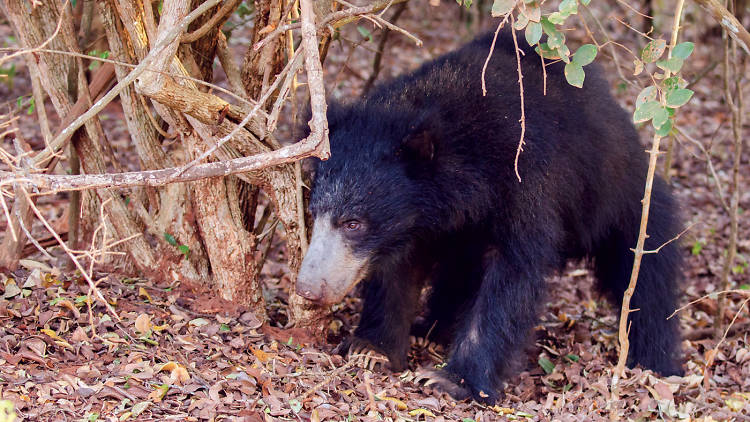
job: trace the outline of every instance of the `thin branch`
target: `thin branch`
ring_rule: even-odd
[[[224,161],[199,164],[183,172],[182,166],[163,169],[132,172],[70,175],[32,174],[19,176],[7,171],[0,171],[0,186],[15,183],[27,183],[47,193],[76,190],[106,188],[121,188],[137,186],[162,186],[172,183],[193,181],[206,178],[230,175],[248,172],[295,161],[302,159],[321,155],[321,139],[316,139],[309,137],[294,144],[269,152]],[[177,177],[178,172],[182,173]]]
[[[97,297],[105,307],[110,314],[114,317],[117,322],[122,320],[110,305],[96,286],[93,280],[85,269],[80,263],[71,250],[60,237],[41,213],[39,209],[35,206],[31,197],[25,189],[21,187],[20,190],[24,195],[34,213],[51,235],[56,239],[58,243],[69,256],[88,284],[91,290],[95,292]]]
[[[67,7],[69,0],[65,0],[62,6],[60,16],[55,31],[41,44],[37,47],[29,49],[24,49],[13,54],[8,55],[0,59],[0,67],[5,62],[23,54],[32,54],[39,51],[47,46],[58,34],[62,26],[65,11],[69,10]]]
[[[709,293],[691,301],[685,305],[675,310],[667,319],[674,317],[678,313],[699,302],[719,295],[726,295],[735,294],[750,297],[750,290],[733,289],[729,290]]]
[[[746,53],[750,55],[750,33],[744,27],[741,22],[720,3],[716,0],[696,0],[696,2],[709,11],[714,18],[738,44]]]
[[[517,38],[515,29],[511,28],[511,32],[513,40],[517,64],[520,104],[521,114],[519,122],[521,127],[521,131],[519,140],[514,161],[514,170],[519,183],[521,182],[521,177],[518,169],[518,165],[520,154],[523,150],[526,125],[525,116],[524,94],[523,77],[520,60],[520,50],[518,46]],[[513,17],[512,22],[516,21]]]
[[[661,138],[658,134],[654,134],[652,141],[652,146],[649,152],[649,159],[642,203],[642,211],[640,225],[631,275],[627,288],[624,293],[621,308],[618,337],[620,347],[618,361],[613,371],[612,387],[614,398],[618,395],[617,385],[620,378],[624,377],[626,363],[629,350],[629,330],[628,323],[630,310],[630,302],[636,287],[642,258],[644,254],[644,247],[647,236],[647,230],[651,201],[651,197]],[[675,10],[670,53],[675,47],[684,4],[684,0],[678,0]],[[616,412],[613,407],[612,417]],[[666,77],[670,76],[668,71]]]
[[[330,155],[330,149],[328,135],[327,108],[323,78],[323,72],[318,49],[317,32],[315,22],[315,15],[312,0],[300,0],[301,10],[301,23],[302,41],[301,45],[304,50],[305,60],[312,117],[309,123],[311,131],[307,139],[311,141],[319,151],[315,151],[321,159],[327,159]]]
[[[347,23],[351,22],[354,18],[358,18],[362,15],[375,13],[381,10],[390,4],[398,4],[409,0],[382,0],[367,6],[352,7],[347,9],[330,13],[318,22],[317,29],[323,29],[330,25],[337,28]],[[270,33],[262,40],[253,45],[253,49],[257,51],[276,37],[285,32],[294,29],[298,29],[302,27],[302,22],[289,24],[280,26]]]
[[[185,172],[207,158],[228,141],[244,127],[255,115],[275,91],[280,82],[283,80],[283,76],[293,70],[296,71],[296,65],[300,65],[299,58],[302,56],[295,51],[295,56],[289,61],[285,67],[276,77],[271,86],[269,86],[264,94],[249,113],[248,113],[241,122],[237,125],[226,135],[195,159],[181,167],[181,168],[173,177],[177,178]]]
[[[211,29],[215,28],[219,21],[227,15],[232,13],[236,7],[240,4],[242,0],[227,0],[217,12],[206,22],[198,29],[190,33],[184,34],[180,39],[180,43],[192,43],[207,34]]]
[[[671,239],[665,242],[657,248],[652,250],[645,250],[644,249],[643,254],[654,254],[659,253],[660,250],[664,247],[673,242],[677,240],[685,233],[691,229],[696,224],[695,222],[686,227],[686,228]],[[635,250],[631,248],[631,251],[635,252]]]

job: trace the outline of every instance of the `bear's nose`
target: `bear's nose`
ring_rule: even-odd
[[[326,281],[322,280],[316,283],[312,283],[307,280],[299,279],[298,278],[296,288],[297,286],[296,293],[306,299],[314,302],[318,302],[322,300],[324,296],[323,285],[324,287]]]

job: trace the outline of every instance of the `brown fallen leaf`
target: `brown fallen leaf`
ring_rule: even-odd
[[[138,332],[142,333],[146,333],[151,330],[152,325],[150,316],[147,314],[140,314],[135,321],[135,328]]]

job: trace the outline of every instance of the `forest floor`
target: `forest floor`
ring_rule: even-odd
[[[214,295],[178,284],[162,285],[116,273],[96,273],[98,287],[122,319],[119,323],[97,302],[88,301],[88,287],[80,275],[70,270],[58,249],[50,249],[55,260],[32,254],[23,261],[22,269],[0,275],[0,396],[14,404],[16,414],[24,420],[298,420],[302,421],[451,420],[463,421],[522,420],[601,420],[613,413],[627,419],[750,420],[750,315],[742,294],[721,295],[728,301],[724,327],[735,317],[733,328],[717,348],[714,331],[720,278],[729,232],[729,221],[701,150],[681,136],[678,140],[670,182],[683,208],[687,231],[679,240],[685,259],[682,305],[687,306],[676,315],[682,324],[685,377],[662,378],[641,369],[629,370],[616,399],[610,394],[611,371],[617,357],[617,310],[596,294],[591,271],[584,262],[573,263],[549,280],[546,305],[542,306],[534,340],[524,355],[506,357],[520,362],[521,373],[508,380],[503,399],[492,407],[469,401],[457,402],[414,381],[417,369],[441,364],[445,356],[438,348],[414,345],[410,353],[410,369],[401,373],[363,368],[332,353],[334,346],[356,326],[360,300],[353,296],[337,307],[327,340],[313,338],[302,330],[286,327],[286,292],[290,282],[280,238],[263,269],[264,291],[271,321],[263,325],[250,313],[217,299]],[[468,22],[453,1],[434,7],[412,3],[398,23],[425,41],[420,49],[402,35],[391,34],[379,80],[404,72],[469,40],[481,25]],[[679,111],[678,126],[707,149],[724,192],[728,189],[732,158],[729,114],[721,99],[721,65],[696,81],[694,99]],[[329,95],[345,102],[357,97],[370,72],[379,32],[373,31],[375,41],[366,40],[370,22],[346,29],[342,41],[333,43],[325,65]],[[689,82],[720,57],[721,40],[707,29],[686,26],[684,39],[696,41],[696,51],[685,66],[684,75]],[[738,262],[732,273],[733,289],[749,288],[750,222],[745,216],[740,223]],[[133,151],[118,107],[110,106],[105,125],[119,157]],[[31,93],[24,65],[18,62],[13,85],[0,85],[3,108],[16,107],[16,98]],[[618,74],[612,59],[603,54],[596,60],[606,67],[618,99],[630,109],[640,88],[616,80]],[[39,207],[63,232],[66,224],[65,197],[43,198]],[[635,49],[644,42],[617,21],[606,20],[612,37]],[[20,125],[27,139],[39,138],[34,117],[21,113]],[[230,40],[239,53],[246,46],[249,28],[239,27]],[[576,30],[567,35],[573,44],[586,39],[584,31]],[[631,60],[620,54],[624,75],[632,75]],[[743,189],[740,208],[750,208],[750,189]],[[742,172],[746,187],[750,177],[746,150]],[[9,31],[0,27],[5,44],[13,45]],[[650,127],[641,128],[642,140],[651,139]],[[290,123],[280,129],[291,139]]]

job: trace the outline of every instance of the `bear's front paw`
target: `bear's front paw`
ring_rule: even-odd
[[[480,403],[491,405],[495,404],[498,398],[498,393],[489,389],[486,391],[472,387],[466,380],[445,370],[421,369],[416,375],[415,382],[427,387],[446,393],[456,400],[460,401],[471,398]]]
[[[386,362],[389,362],[389,358],[372,345],[369,341],[353,336],[346,339],[342,342],[334,349],[334,353],[344,356],[349,360],[356,360],[356,366],[366,369],[375,370],[375,368],[381,368],[385,367]],[[391,361],[391,367],[393,368],[393,362]]]

